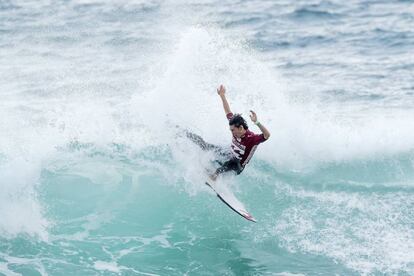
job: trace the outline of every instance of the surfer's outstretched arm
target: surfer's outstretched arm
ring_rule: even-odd
[[[230,107],[225,95],[226,90],[224,86],[222,85],[221,84],[219,88],[217,88],[217,92],[220,97],[222,101],[223,107],[226,115],[230,113],[231,113]]]
[[[259,122],[258,122],[256,113],[254,111],[250,110],[251,113],[250,117],[253,123],[257,125],[263,134],[265,140],[266,138],[266,140],[270,137],[270,133],[265,126],[264,126]]]

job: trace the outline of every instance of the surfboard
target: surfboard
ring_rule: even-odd
[[[208,186],[215,192],[218,198],[232,210],[247,220],[254,222],[257,222],[255,218],[248,212],[244,206],[234,195],[228,188],[227,186],[222,184],[223,185],[217,184],[218,183],[210,180],[209,180],[204,183]]]

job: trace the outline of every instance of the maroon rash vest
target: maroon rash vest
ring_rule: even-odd
[[[241,138],[237,138],[233,136],[232,140],[231,151],[234,157],[240,160],[240,164],[244,167],[250,160],[254,153],[258,145],[266,140],[263,134],[256,134],[250,131],[251,130],[246,130],[245,136]],[[233,113],[227,113],[227,119],[229,120],[233,117]]]

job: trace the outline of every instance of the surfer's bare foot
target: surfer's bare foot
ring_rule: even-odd
[[[215,181],[216,180],[218,175],[215,173],[214,173],[209,176],[212,181]]]

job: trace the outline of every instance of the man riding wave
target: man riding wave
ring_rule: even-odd
[[[207,143],[199,136],[190,132],[186,132],[187,137],[197,144],[204,150],[211,150],[220,156],[222,156],[227,161],[219,162],[221,166],[216,169],[214,173],[210,175],[211,180],[215,181],[219,174],[230,171],[234,171],[237,175],[241,173],[250,160],[259,144],[267,140],[270,136],[269,131],[257,120],[257,116],[255,112],[251,110],[250,118],[254,124],[256,124],[262,133],[260,134],[256,134],[249,130],[245,119],[239,114],[233,114],[231,110],[225,95],[226,91],[225,86],[222,85],[216,90],[221,99],[226,116],[229,121],[229,126],[232,133],[232,143],[230,148],[230,152],[218,146]]]

